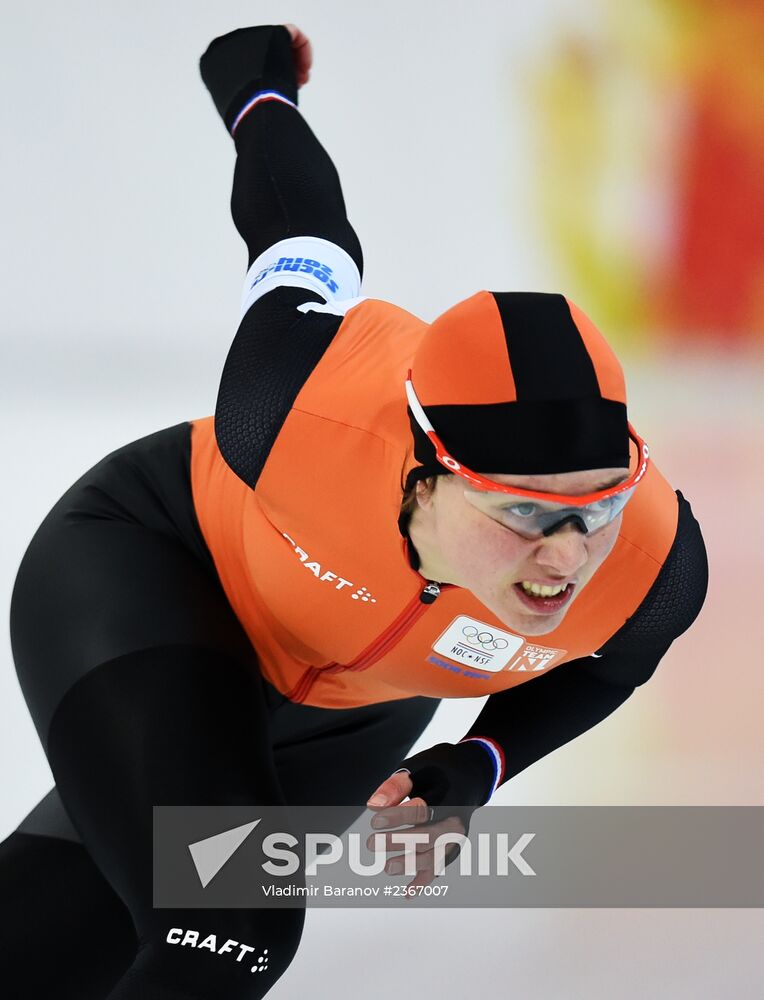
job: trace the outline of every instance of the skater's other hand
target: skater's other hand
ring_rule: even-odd
[[[292,53],[298,88],[308,82],[313,59],[312,46],[307,36],[294,24],[288,23],[283,26],[289,31],[292,39]]]

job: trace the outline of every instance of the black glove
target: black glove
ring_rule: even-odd
[[[282,25],[277,26],[268,25],[238,29],[214,39],[200,59],[200,73],[229,132],[238,113],[247,101],[259,90],[276,90],[297,105],[297,81],[293,62],[290,32]]]
[[[471,807],[470,812],[488,801],[494,781],[494,763],[485,748],[475,741],[467,741],[455,744],[440,743],[404,760],[398,771],[404,770],[409,772],[413,785],[410,797],[421,797],[430,806],[435,807],[436,816],[455,815],[444,807],[463,806]]]
[[[472,813],[489,800],[495,777],[494,764],[486,749],[474,740],[455,744],[440,743],[405,760],[399,770],[409,771],[413,787],[409,794],[410,798],[421,797],[431,808],[431,814],[426,823],[434,823],[447,818],[456,817],[461,821],[467,836]],[[445,856],[446,865],[451,864],[458,856],[461,849],[459,845],[450,845]]]

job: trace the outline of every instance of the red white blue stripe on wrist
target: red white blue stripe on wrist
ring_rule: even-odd
[[[237,127],[246,114],[254,108],[259,103],[267,101],[276,101],[284,103],[293,108],[296,108],[296,104],[283,95],[274,90],[264,90],[258,92],[245,104],[236,117],[231,127],[231,135],[233,136]]]
[[[459,743],[474,741],[480,743],[490,755],[494,766],[494,781],[488,798],[490,799],[504,779],[506,766],[504,752],[500,745],[490,737],[476,736],[462,738]]]

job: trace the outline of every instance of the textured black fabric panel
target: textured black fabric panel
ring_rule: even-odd
[[[132,961],[136,953],[137,937],[129,912],[82,846],[67,840],[15,831],[0,844],[0,989],[7,1000],[102,1000]]]
[[[249,248],[249,265],[269,246],[288,237],[305,235],[323,238],[343,248],[353,258],[362,276],[363,260],[360,242],[348,219],[338,173],[329,156],[299,112],[280,102],[265,102],[256,106],[241,122],[235,134],[237,155],[231,200],[231,210],[234,224]]]
[[[518,401],[548,401],[597,397],[601,396],[594,366],[564,298],[561,294],[514,292],[510,293],[493,293],[502,319]]]
[[[700,529],[688,503],[679,491],[679,516],[675,540],[659,575],[637,611],[599,651],[599,656],[576,659],[507,691],[491,695],[468,735],[486,735],[495,738],[505,751],[509,778],[602,721],[630,696],[636,686],[643,684],[650,678],[673,641],[693,623],[705,599],[708,577],[706,553]]]
[[[678,500],[678,521],[675,539],[662,568],[649,592],[636,611],[598,652],[604,653],[643,649],[649,647],[668,648],[671,642],[689,628],[699,613],[706,596],[708,584],[708,564],[706,551],[700,527],[692,512],[691,506],[680,491],[676,491]]]
[[[229,131],[235,118],[248,99],[261,89],[274,89],[296,103],[298,95],[296,77],[291,52],[291,37],[284,26],[264,25],[237,29],[214,39],[200,59],[200,73],[220,115]]]
[[[277,436],[299,392],[331,342],[342,321],[342,317],[316,312],[300,313],[295,307],[302,302],[317,301],[318,295],[299,288],[280,287],[257,300],[244,317],[228,354],[221,379],[215,412],[215,433],[218,446],[227,464],[247,485],[254,488]]]

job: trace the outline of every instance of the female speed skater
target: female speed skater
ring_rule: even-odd
[[[415,855],[419,885],[433,877],[432,840],[467,808],[486,804],[505,781],[606,718],[651,676],[674,639],[690,626],[704,602],[708,569],[702,537],[688,501],[660,474],[627,414],[623,373],[610,346],[583,312],[561,294],[479,291],[427,324],[396,306],[361,295],[362,256],[333,164],[297,109],[298,90],[308,79],[312,53],[306,36],[292,25],[243,28],[214,39],[201,59],[201,76],[236,147],[231,216],[249,251],[241,320],[222,372],[215,414],[158,431],[113,452],[84,474],[53,507],[33,537],[20,565],[11,601],[11,641],[17,673],[56,785],[0,846],[0,980],[8,995],[63,1000],[241,1000],[264,997],[288,967],[301,941],[304,909],[155,909],[152,905],[152,805],[339,805],[407,810],[430,839]],[[467,733],[407,757],[442,698],[490,696]],[[229,952],[178,946],[174,929],[200,926]],[[267,969],[235,958],[233,945],[268,951]]]

